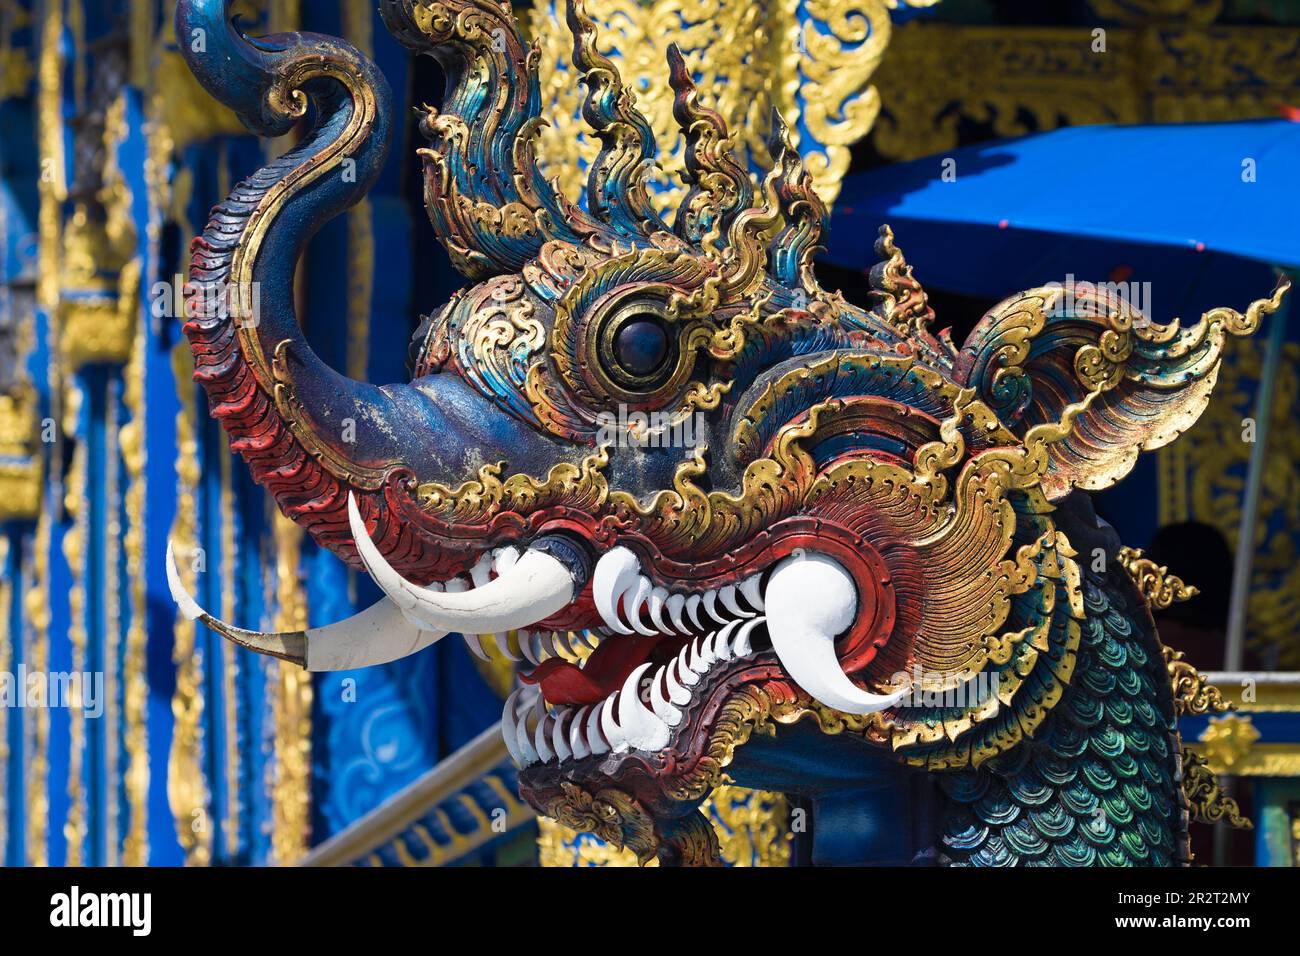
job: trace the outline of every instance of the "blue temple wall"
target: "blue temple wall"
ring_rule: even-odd
[[[379,598],[375,586],[303,537],[287,548],[275,538],[271,508],[206,412],[206,396],[188,377],[187,348],[175,315],[155,315],[155,286],[185,271],[188,242],[232,184],[264,163],[267,149],[193,89],[180,92],[169,4],[66,0],[22,3],[0,40],[20,57],[27,76],[0,96],[0,183],[3,199],[0,320],[17,328],[18,382],[32,393],[22,422],[51,425],[52,441],[30,440],[13,457],[39,466],[38,507],[4,515],[4,667],[104,674],[105,715],[87,719],[74,708],[8,709],[0,737],[0,856],[6,864],[253,864],[288,861],[374,808],[497,718],[500,704],[457,641],[447,641],[397,665],[317,677],[287,692],[279,663],[232,648],[204,628],[186,629],[169,594],[163,557],[167,541],[189,531],[203,559],[193,581],[197,601],[247,627],[272,627],[287,613],[303,613],[312,626],[347,616]],[[306,329],[313,346],[335,367],[378,381],[402,381],[412,329],[455,280],[440,249],[416,242],[408,123],[399,132],[390,163],[358,215],[336,219],[315,239],[299,268]],[[374,55],[396,90],[398,116],[409,116],[412,64],[374,14],[366,24],[345,3],[245,3],[249,32],[291,27],[348,35]],[[128,267],[87,240],[93,270],[73,276],[68,265],[79,205],[132,233],[124,257],[139,269],[133,288]],[[93,341],[75,321],[120,307],[130,315],[126,344]],[[134,478],[127,459],[132,427],[144,448]],[[12,297],[34,303],[21,314]]]

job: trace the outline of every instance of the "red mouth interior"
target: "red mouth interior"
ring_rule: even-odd
[[[598,703],[619,689],[633,670],[646,661],[661,663],[676,655],[691,637],[672,637],[659,634],[648,636],[632,634],[604,638],[582,667],[555,657],[544,661],[529,674],[519,676],[524,683],[540,685],[545,699],[551,704],[578,706]]]

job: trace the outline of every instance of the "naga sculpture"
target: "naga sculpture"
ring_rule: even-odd
[[[688,191],[669,225],[653,209],[643,185],[657,146],[577,0],[568,5],[576,67],[587,89],[583,115],[603,143],[580,208],[538,174],[532,146],[540,124],[536,53],[521,40],[508,7],[493,0],[383,0],[385,24],[411,51],[436,57],[449,77],[444,106],[422,116],[425,202],[434,230],[470,284],[422,323],[410,348],[412,382],[380,387],[344,378],[311,352],[294,313],[293,265],[312,232],[364,194],[384,163],[392,124],[389,89],[375,66],[343,42],[314,34],[241,37],[220,0],[182,0],[177,35],[207,34],[202,53],[181,45],[200,82],[261,135],[280,134],[310,115],[309,134],[236,187],[194,242],[191,277],[199,291],[184,327],[214,416],[282,511],[349,564],[368,571],[387,597],[347,621],[301,633],[250,633],[210,617],[184,592],[169,553],[172,587],[182,611],[240,644],[319,671],[394,661],[454,632],[541,660],[507,701],[501,725],[527,800],[542,813],[671,864],[716,862],[717,838],[696,807],[722,780],[809,797],[815,837],[849,823],[870,830],[863,859],[951,864],[1168,865],[1186,862],[1186,809],[1169,679],[1147,606],[1118,561],[1119,541],[1093,514],[1086,494],[1118,482],[1142,452],[1168,444],[1204,410],[1227,337],[1251,334],[1280,303],[1284,286],[1242,313],[1221,307],[1190,326],[1154,324],[1098,290],[1032,289],[996,305],[961,346],[931,328],[934,316],[887,228],[881,228],[867,308],[822,289],[812,267],[828,217],[777,116],[770,173],[757,182],[734,158],[722,119],[700,104],[682,56],[670,51],[667,73],[685,138]],[[866,794],[847,816],[835,808],[841,794]],[[247,321],[251,289],[260,288],[259,321]]]

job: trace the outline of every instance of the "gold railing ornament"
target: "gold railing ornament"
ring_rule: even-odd
[[[1211,718],[1210,726],[1202,736],[1205,756],[1185,750],[1182,756],[1182,787],[1192,821],[1212,823],[1224,821],[1237,828],[1252,829],[1253,823],[1241,814],[1239,804],[1224,791],[1216,774],[1225,772],[1248,751],[1259,735],[1246,716],[1229,715],[1220,719]],[[1162,644],[1161,648],[1173,693],[1173,708],[1176,717],[1221,713],[1234,709],[1217,687],[1185,659],[1185,654]],[[1152,609],[1164,609],[1195,596],[1199,591],[1143,555],[1139,549],[1120,548],[1117,560],[1133,580],[1140,594]]]

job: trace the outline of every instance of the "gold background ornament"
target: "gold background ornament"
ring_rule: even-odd
[[[10,394],[0,396],[0,520],[30,519],[36,517],[40,509],[42,465],[38,439],[38,423],[35,393],[29,383],[25,383]]]
[[[968,25],[914,21],[895,28],[888,53],[875,79],[883,108],[872,132],[872,143],[881,154],[902,161],[958,147],[960,126],[968,122],[989,126],[995,137],[1011,137],[1080,124],[1205,122],[1277,116],[1278,104],[1295,103],[1300,95],[1300,75],[1294,66],[1300,50],[1300,28],[1292,26],[1227,26],[1211,24],[1217,3],[1186,0],[1098,0],[1093,5],[1098,14],[1121,22],[1104,30],[1105,53],[1093,50],[1098,38],[1091,27]],[[1126,16],[1140,9],[1151,16]]]
[[[1200,740],[1204,746],[1204,754],[1212,771],[1216,773],[1230,772],[1250,753],[1260,734],[1248,715],[1229,714],[1222,717],[1211,717],[1207,728],[1201,733]]]
[[[1089,5],[1098,16],[1124,23],[1166,21],[1187,22],[1203,24],[1212,22],[1223,9],[1223,0],[1089,0]]]
[[[788,802],[785,795],[751,790],[734,786],[721,786],[716,789],[700,808],[709,819],[718,838],[721,859],[727,865],[735,867],[785,867],[790,865],[792,835],[790,831]],[[621,849],[601,840],[589,833],[581,833],[553,819],[539,816],[539,862],[542,867],[631,867],[639,865],[636,854],[631,849]],[[659,866],[658,860],[651,860],[644,865]]]
[[[850,160],[848,146],[868,133],[880,109],[880,97],[869,83],[883,57],[891,35],[889,8],[930,6],[938,0],[763,0],[754,3],[708,0],[591,0],[586,9],[599,26],[598,49],[614,61],[654,130],[662,163],[650,177],[652,201],[661,214],[672,211],[685,194],[682,137],[672,117],[673,95],[666,81],[667,46],[676,42],[698,86],[702,103],[723,115],[752,171],[767,169],[770,105],[779,108],[820,194],[829,205],[836,197]],[[563,3],[549,0],[532,8],[523,25],[539,45],[542,112],[549,122],[539,137],[538,154],[546,178],[558,178],[563,192],[573,200],[582,194],[588,167],[599,151],[599,143],[579,117],[584,90],[570,61],[574,37],[565,22]]]

